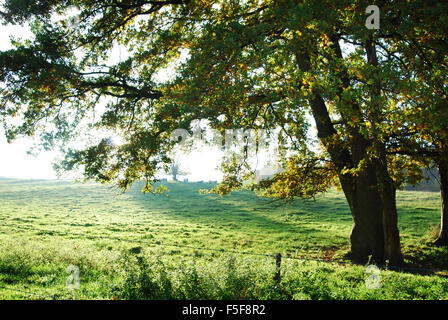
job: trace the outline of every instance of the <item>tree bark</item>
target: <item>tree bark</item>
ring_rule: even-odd
[[[440,159],[438,162],[439,173],[440,177],[440,183],[441,205],[442,206],[441,213],[441,223],[439,236],[435,242],[435,245],[440,246],[448,246],[448,159]]]
[[[369,144],[359,133],[353,134],[352,151],[352,156],[355,167],[358,166],[361,160],[367,161],[353,178],[355,182],[355,187],[353,191],[354,203],[354,207],[352,213],[354,224],[350,237],[351,243],[353,260],[358,263],[367,263],[370,255],[372,259],[371,263],[384,264],[384,247],[383,224],[382,216],[383,208],[381,198],[378,190],[376,172],[376,168],[373,162],[366,159],[366,150]]]
[[[398,225],[398,218],[396,204],[396,189],[393,181],[387,171],[387,167],[384,163],[385,159],[377,160],[377,166],[376,170],[380,196],[383,207],[383,214],[384,242],[385,260],[388,260],[390,265],[399,266],[403,264],[404,262],[403,256],[401,252],[401,246]],[[385,155],[381,158],[385,158]]]

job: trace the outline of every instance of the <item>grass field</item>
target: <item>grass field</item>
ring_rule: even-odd
[[[335,191],[319,196],[316,200],[283,205],[259,198],[247,191],[236,192],[229,196],[200,195],[197,190],[213,186],[206,183],[166,183],[170,191],[167,195],[145,195],[140,192],[141,186],[137,185],[125,195],[103,185],[50,181],[28,181],[2,179],[0,183],[0,299],[448,299],[448,280],[443,272],[398,272],[381,269],[379,289],[370,289],[365,286],[366,267],[323,262],[288,259],[282,259],[281,283],[274,282],[275,259],[263,255],[281,253],[285,256],[322,260],[348,261],[349,241],[352,219],[343,195]],[[399,221],[403,250],[408,267],[448,269],[448,250],[431,246],[440,218],[440,202],[438,192],[403,191],[398,193]],[[66,288],[66,267],[76,265],[80,271],[80,287],[77,291]],[[234,252],[247,252],[261,255],[241,254]]]

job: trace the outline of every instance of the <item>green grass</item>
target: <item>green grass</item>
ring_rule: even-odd
[[[3,178],[0,182],[0,299],[260,299],[448,299],[448,280],[437,275],[381,271],[381,287],[375,291],[365,287],[365,267],[285,259],[282,263],[282,279],[280,285],[273,280],[275,262],[273,258],[190,248],[188,247],[267,254],[322,259],[346,260],[349,249],[349,235],[352,225],[350,212],[342,194],[335,191],[319,196],[316,201],[296,202],[289,205],[279,205],[245,191],[234,193],[230,196],[200,195],[197,190],[213,186],[205,183],[167,183],[170,193],[157,196],[141,194],[139,184],[127,193],[121,194],[105,186],[67,182],[9,180]],[[440,217],[439,193],[434,192],[403,191],[398,193],[399,223],[406,263],[413,267],[448,269],[448,250],[431,246]],[[81,283],[80,290],[68,291],[65,284],[68,275],[65,271],[70,264],[80,267]]]

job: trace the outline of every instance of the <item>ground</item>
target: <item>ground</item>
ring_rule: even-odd
[[[448,298],[448,280],[444,276],[448,266],[448,250],[431,246],[440,218],[440,201],[438,192],[402,191],[398,193],[399,224],[404,253],[408,269],[403,271],[381,270],[379,289],[367,289],[365,282],[368,277],[365,266],[353,266],[349,264],[349,236],[352,224],[352,219],[343,194],[335,190],[319,196],[315,201],[298,201],[287,205],[260,198],[248,191],[236,192],[229,196],[201,195],[197,190],[213,186],[206,183],[166,183],[170,193],[156,196],[140,193],[141,185],[137,185],[127,193],[121,194],[113,188],[96,184],[53,181],[28,181],[2,179],[0,183],[0,298],[25,299],[141,299],[223,299],[444,299]],[[80,289],[72,290],[65,283],[69,275],[66,270],[71,264],[80,269]],[[283,256],[280,283],[273,280],[276,273],[274,257],[278,252]],[[348,264],[331,263],[321,260],[337,260]]]

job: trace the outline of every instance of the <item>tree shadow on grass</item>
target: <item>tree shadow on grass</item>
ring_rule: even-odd
[[[428,243],[421,246],[406,246],[403,256],[405,261],[404,265],[399,266],[387,265],[379,265],[378,267],[384,270],[393,271],[408,274],[428,276],[435,275],[445,278],[448,278],[448,248],[438,248]],[[349,262],[353,259],[350,251],[348,248],[341,257],[342,260]],[[369,263],[364,264],[366,265],[358,264],[367,267]]]
[[[229,196],[220,197],[216,195],[202,195],[198,193],[199,189],[209,187],[205,184],[177,184],[167,185],[171,191],[168,197],[145,195],[140,194],[139,185],[131,191],[129,199],[140,206],[141,212],[155,212],[170,219],[207,226],[213,225],[216,229],[224,228],[255,233],[268,233],[274,236],[281,237],[286,234],[295,235],[302,240],[309,239],[319,242],[320,240],[325,241],[320,245],[329,246],[337,245],[341,242],[340,234],[332,234],[332,229],[324,226],[330,224],[338,225],[347,221],[333,221],[325,219],[327,215],[331,215],[331,211],[327,208],[314,208],[297,203],[287,207],[279,207],[278,204],[273,204],[271,199],[260,198],[247,191],[236,192]],[[284,217],[294,215],[298,211],[303,212],[303,223],[300,215],[291,221],[287,221]],[[334,209],[333,203],[323,203]]]
[[[26,281],[34,275],[31,265],[23,263],[19,261],[0,261],[0,282],[8,284],[20,283],[21,282]]]
[[[438,247],[429,242],[428,242],[421,245],[409,246],[405,250],[404,257],[408,267],[413,268],[420,269],[418,268],[424,269],[428,272],[435,272],[440,271],[448,275],[448,248],[444,247]]]

